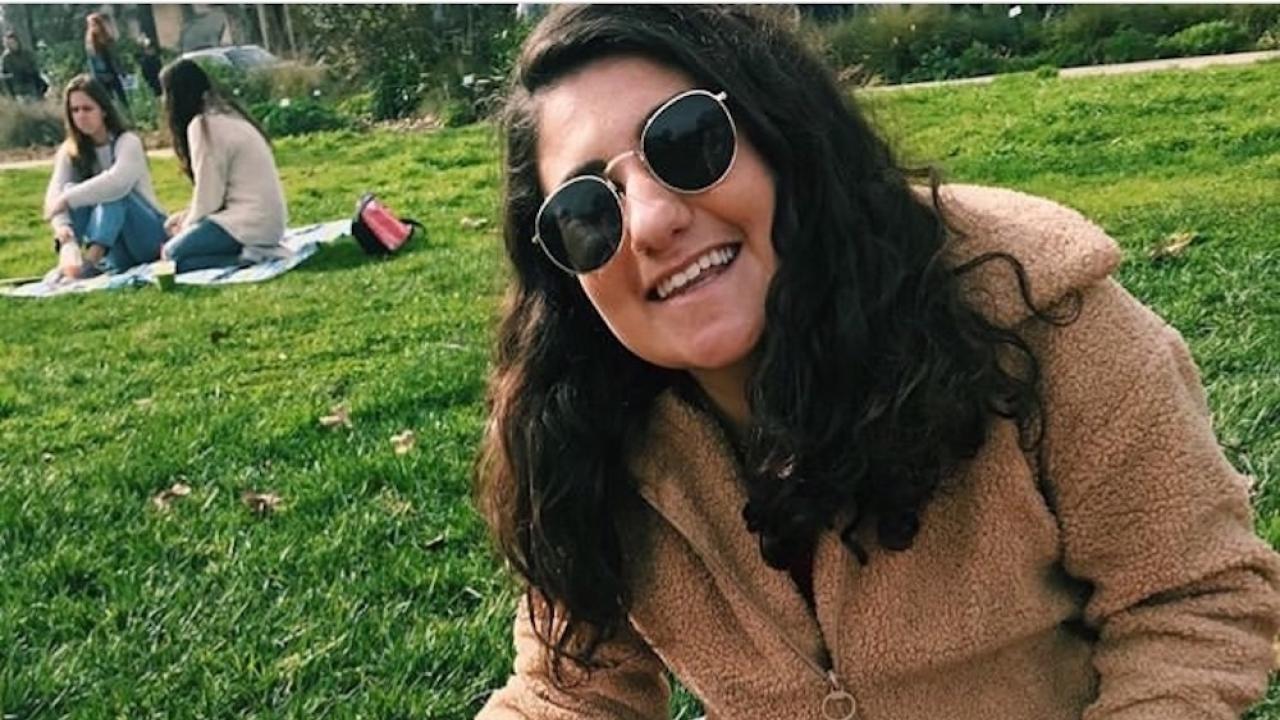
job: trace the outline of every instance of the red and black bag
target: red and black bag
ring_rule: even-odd
[[[398,250],[411,239],[416,229],[426,233],[425,227],[419,221],[409,218],[397,218],[388,208],[378,201],[373,193],[365,193],[357,203],[351,229],[352,234],[363,250],[369,255],[388,255]]]

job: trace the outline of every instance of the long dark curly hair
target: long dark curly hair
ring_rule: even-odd
[[[943,244],[956,237],[944,221],[936,176],[905,171],[822,64],[780,17],[756,7],[560,6],[527,39],[512,78],[505,114],[504,240],[513,273],[503,313],[489,390],[489,421],[477,471],[477,503],[506,559],[526,584],[529,602],[536,603],[535,632],[551,650],[557,679],[564,658],[592,668],[595,649],[619,628],[629,604],[616,510],[634,488],[626,466],[628,440],[643,435],[653,399],[667,388],[689,386],[687,375],[654,366],[628,352],[611,334],[574,279],[550,264],[531,240],[542,193],[538,180],[536,108],[539,91],[593,61],[614,56],[639,56],[683,72],[699,87],[725,91],[735,120],[772,169],[777,193],[772,240],[779,262],[766,299],[766,325],[747,393],[753,421],[743,454],[748,500],[743,516],[769,566],[784,569],[811,548],[816,536],[847,511],[853,518],[840,535],[864,563],[868,557],[853,531],[871,521],[881,547],[907,549],[918,531],[920,513],[945,478],[981,448],[994,417],[1017,420],[1027,449],[1038,443],[1038,367],[1026,344],[1014,332],[993,326],[961,300],[958,277],[981,263],[1010,262],[1031,305],[1022,265],[1008,254],[984,255],[957,269],[941,261]]]

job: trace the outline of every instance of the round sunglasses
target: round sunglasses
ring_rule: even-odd
[[[623,153],[609,161],[601,175],[583,175],[571,178],[554,189],[543,202],[536,216],[534,241],[554,264],[571,274],[585,274],[601,268],[616,254],[623,238],[625,218],[620,190],[609,178],[610,171],[623,159],[634,154],[662,186],[675,193],[692,194],[708,191],[723,181],[732,169],[737,153],[737,130],[725,102],[726,94],[693,89],[672,97],[655,110],[644,123],[637,148]]]

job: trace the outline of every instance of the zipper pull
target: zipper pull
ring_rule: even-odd
[[[852,720],[856,717],[857,703],[853,695],[846,690],[836,675],[833,669],[828,669],[826,677],[832,689],[824,698],[822,704],[822,711],[826,720]]]

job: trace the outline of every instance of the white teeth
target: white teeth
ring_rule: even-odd
[[[736,255],[736,248],[717,248],[709,251],[700,256],[683,269],[657,285],[656,292],[659,299],[665,299],[673,293],[701,275],[703,271],[716,266],[727,265]]]

